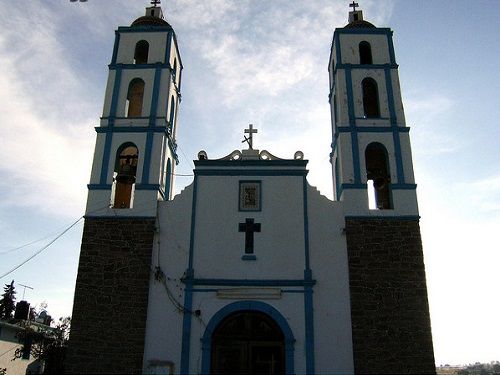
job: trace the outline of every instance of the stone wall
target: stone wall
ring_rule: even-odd
[[[84,228],[74,302],[68,355],[66,361],[67,373],[141,373],[142,367],[148,299],[151,257],[155,224],[154,219],[120,218],[86,218]]]
[[[418,220],[408,220],[387,218],[361,219],[347,218],[346,223],[346,232],[349,264],[354,362],[356,374],[374,374],[435,373],[435,368],[423,257],[419,224]]]

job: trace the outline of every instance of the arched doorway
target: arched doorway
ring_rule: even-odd
[[[234,312],[221,321],[215,329],[212,335],[211,356],[211,374],[229,374],[233,375],[254,374],[267,374],[272,375],[285,373],[285,336],[277,323],[268,315],[262,312],[246,310]]]

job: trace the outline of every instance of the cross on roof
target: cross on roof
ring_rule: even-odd
[[[243,139],[242,143],[247,142],[249,146],[250,147],[248,148],[253,150],[253,134],[258,132],[258,130],[257,129],[253,129],[253,124],[249,124],[249,128],[244,130],[244,133],[249,134],[249,137],[244,136],[244,141]]]
[[[162,2],[160,1],[162,0],[151,0],[151,4],[155,7]]]
[[[355,10],[356,12],[356,7],[359,7],[359,4],[354,1],[350,4],[349,3],[349,7],[352,7],[354,12]]]

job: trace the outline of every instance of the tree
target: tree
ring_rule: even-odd
[[[8,320],[12,318],[12,314],[15,309],[15,295],[16,293],[14,285],[14,280],[9,284],[5,284],[4,292],[0,301],[0,319]]]
[[[38,325],[34,326],[27,325],[24,330],[18,334],[18,341],[22,344],[20,348],[16,349],[14,359],[21,358],[27,358],[30,356],[45,362],[45,367],[44,374],[64,374],[64,363],[71,322],[71,317],[60,318],[57,326],[51,329],[48,325],[45,330]]]

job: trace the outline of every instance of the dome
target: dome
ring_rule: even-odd
[[[153,16],[144,16],[137,18],[131,25],[132,27],[141,26],[160,26],[172,28],[170,24],[161,18]]]
[[[344,28],[377,28],[373,24],[367,21],[363,20],[355,20],[346,25]]]

